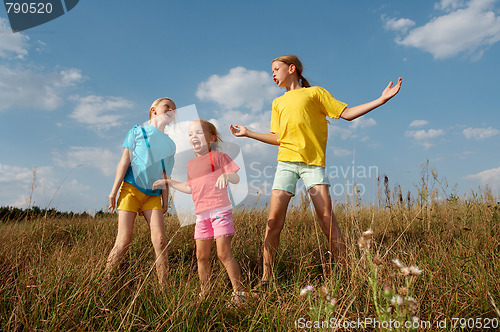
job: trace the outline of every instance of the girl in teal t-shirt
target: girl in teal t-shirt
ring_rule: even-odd
[[[143,215],[148,223],[151,233],[151,238],[156,256],[156,267],[159,280],[163,286],[168,280],[167,244],[164,226],[163,215],[168,207],[168,187],[161,190],[152,190],[154,181],[160,177],[166,177],[170,175],[173,167],[175,150],[175,144],[169,136],[163,132],[165,127],[174,120],[176,112],[175,102],[168,98],[161,98],[154,101],[149,110],[150,121],[147,126],[135,126],[129,131],[123,144],[124,150],[117,168],[115,179],[109,198],[110,204],[108,210],[118,209],[118,231],[114,246],[109,254],[105,270],[110,273],[118,266],[125,254],[131,242],[134,222],[137,213]],[[120,188],[120,193],[117,202],[116,197]]]

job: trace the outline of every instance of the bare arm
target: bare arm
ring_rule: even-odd
[[[367,103],[353,107],[344,109],[341,115],[341,118],[350,121],[355,119],[363,115],[384,104],[392,98],[399,92],[402,82],[402,78],[400,77],[397,84],[393,88],[393,84],[392,80],[382,93],[382,94],[379,98]]]
[[[114,211],[116,204],[116,198],[118,191],[125,176],[127,170],[130,164],[130,158],[129,149],[125,148],[123,152],[119,163],[118,164],[115,177],[114,183],[111,192],[108,197],[109,197],[110,204],[108,210]]]
[[[155,181],[153,185],[153,190],[154,190],[158,188],[165,188],[168,186],[185,193],[187,194],[191,194],[192,192],[192,188],[185,183],[170,179],[161,179],[156,181]]]
[[[232,125],[231,124],[230,129],[233,135],[237,137],[246,137],[250,138],[255,139],[262,142],[274,145],[279,145],[278,141],[279,139],[279,134],[277,133],[258,133],[250,130],[244,126],[238,125]]]
[[[168,184],[165,188],[162,189],[162,205],[163,215],[168,209],[169,189],[169,188]],[[167,179],[168,177],[165,171],[163,173],[164,179]]]

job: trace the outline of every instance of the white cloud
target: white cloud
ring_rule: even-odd
[[[500,130],[496,129],[492,127],[484,128],[474,128],[468,127],[470,128],[465,128],[462,132],[467,139],[481,140],[492,137],[496,135],[500,134]]]
[[[125,98],[119,97],[107,97],[92,95],[84,97],[75,96],[70,98],[78,103],[74,110],[69,116],[81,123],[87,124],[91,128],[98,130],[106,130],[121,125],[121,120],[124,115],[123,113],[123,109],[129,109],[133,107],[133,103]]]
[[[0,163],[0,202],[0,206],[12,206],[22,208],[30,206],[37,206],[43,209],[48,208],[55,208],[62,211],[70,211],[79,212],[87,210],[93,210],[97,207],[105,208],[107,203],[107,194],[97,195],[94,187],[88,184],[88,179],[85,179],[83,183],[75,179],[78,173],[71,170],[67,172],[63,172],[51,166],[41,166],[32,168],[9,165]],[[33,174],[34,168],[36,172],[35,178]],[[89,192],[93,189],[93,193]]]
[[[32,207],[34,205],[42,206],[48,202],[47,196],[54,196],[45,194],[48,192],[54,192],[55,186],[53,182],[53,168],[47,166],[30,168],[24,167],[13,166],[0,163],[0,182],[2,189],[0,192],[0,206],[6,206],[27,207],[30,202]]]
[[[329,137],[333,137],[337,136],[341,138],[343,140],[349,140],[353,139],[358,138],[358,135],[356,134],[354,129],[350,127],[347,128],[342,125],[331,125],[329,128]]]
[[[224,112],[219,112],[217,119],[218,125],[218,129],[225,141],[236,143],[240,146],[245,156],[245,160],[249,161],[256,160],[264,164],[271,164],[275,163],[277,152],[277,147],[250,139],[246,138],[237,138],[231,134],[229,128],[231,124],[236,125],[242,125],[253,131],[264,133],[270,133],[271,110],[260,112],[245,112],[234,110],[230,111]]]
[[[54,83],[57,86],[68,87],[77,85],[75,84],[82,81],[85,79],[85,78],[79,69],[71,68],[66,70],[62,70],[59,74],[60,75],[60,79]]]
[[[434,5],[436,9],[445,10],[455,10],[459,8],[464,6],[465,2],[464,0],[442,0]]]
[[[0,183],[6,183],[14,181],[18,181],[20,182],[27,183],[33,179],[33,169],[29,169],[27,168],[7,165],[0,163]]]
[[[360,117],[355,119],[350,122],[350,128],[355,129],[360,128],[364,128],[377,125],[376,124],[376,121],[372,118],[364,117]]]
[[[426,148],[428,148],[434,145],[434,140],[444,135],[445,134],[444,130],[440,129],[431,129],[427,130],[407,130],[405,135],[414,139],[418,143],[422,145]]]
[[[232,109],[244,107],[254,111],[261,111],[266,103],[270,102],[281,93],[280,89],[273,83],[272,77],[268,73],[263,71],[248,70],[240,66],[231,69],[227,75],[223,76],[213,75],[206,81],[199,84],[196,95],[201,101],[212,101],[217,103],[225,109]]]
[[[415,120],[410,123],[409,127],[417,127],[424,126],[428,124],[428,121],[424,120]]]
[[[430,129],[428,130],[422,130],[410,131],[410,130],[406,132],[407,136],[411,137],[417,140],[424,140],[433,139],[444,135],[444,131],[441,129]]]
[[[464,178],[467,180],[479,180],[482,184],[487,185],[492,189],[497,191],[498,193],[500,190],[500,167],[496,168],[495,168],[482,171],[476,174],[469,175]]]
[[[330,149],[331,149],[334,155],[334,156],[339,157],[344,157],[349,156],[353,154],[353,151],[347,149],[335,147],[331,147]]]
[[[222,127],[223,131],[229,133],[228,129],[231,124],[238,125],[243,125],[252,130],[259,132],[270,133],[271,110],[266,111],[262,112],[256,112],[252,113],[248,112],[244,112],[236,110],[232,110],[225,112],[218,112],[218,120]]]
[[[58,72],[46,73],[39,73],[28,70],[13,70],[0,65],[0,101],[1,99],[0,109],[6,109],[14,106],[47,110],[53,110],[61,106],[63,102],[62,94],[66,88],[73,86],[85,78],[78,69],[72,68]]]
[[[116,167],[120,158],[121,154],[113,152],[108,149],[99,147],[80,147],[73,146],[65,153],[53,152],[53,158],[55,165],[67,168],[76,168],[82,166],[88,166],[99,170],[106,176],[111,176],[115,173]]]
[[[362,129],[376,125],[376,121],[373,118],[361,117],[350,122],[346,128],[344,123],[340,123],[337,125],[329,125],[329,137],[339,137],[343,140],[359,139],[360,135]],[[366,135],[361,141],[365,141],[369,139]],[[328,120],[331,122],[336,120]]]
[[[21,59],[29,53],[27,52],[29,37],[24,34],[19,32],[13,33],[6,19],[0,17],[0,57],[5,58],[13,57]]]
[[[383,17],[384,23],[384,25],[386,29],[395,31],[405,33],[412,27],[416,24],[415,22],[409,19],[403,18],[399,19],[391,18],[387,18]]]
[[[444,0],[436,4],[436,8],[446,11],[442,15],[433,17],[430,21],[423,25],[412,29],[406,34],[409,24],[406,19],[383,18],[385,26],[402,33],[395,40],[398,44],[418,48],[432,54],[435,59],[443,59],[455,56],[459,54],[465,54],[475,59],[479,59],[487,48],[500,40],[500,17],[492,10],[495,0],[471,0],[467,2],[454,0]]]

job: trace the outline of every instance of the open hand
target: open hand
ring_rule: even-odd
[[[113,212],[115,210],[116,204],[116,194],[111,194],[107,197],[109,197],[109,200],[110,204],[107,209],[112,211],[110,212]]]
[[[219,177],[216,182],[215,187],[218,189],[223,189],[227,187],[228,183],[228,178],[226,174],[225,173],[220,176]]]
[[[243,137],[247,136],[248,131],[246,127],[245,126],[237,125],[232,125],[231,124],[230,129],[233,135],[239,137]]]
[[[159,188],[161,189],[165,189],[167,187],[168,181],[167,179],[159,179],[153,183],[152,189],[155,190]]]
[[[392,80],[382,93],[381,97],[384,101],[385,102],[389,100],[396,95],[399,91],[401,87],[402,82],[402,78],[400,77],[399,76],[397,84],[395,86],[391,86],[393,85],[393,81]]]

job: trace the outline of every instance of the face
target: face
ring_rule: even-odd
[[[209,144],[215,141],[213,135],[207,134],[204,131],[201,123],[197,121],[193,121],[189,126],[188,131],[189,142],[193,150],[198,156],[206,154],[209,150]]]
[[[173,120],[175,116],[175,111],[176,107],[173,101],[169,100],[162,100],[155,106],[151,108],[151,117],[154,118],[152,117],[162,116],[162,122],[166,121],[166,124],[170,124]]]
[[[293,74],[295,71],[295,66],[293,65],[287,65],[286,63],[279,61],[274,61],[272,64],[272,71],[273,79],[276,84],[281,87],[285,87],[290,86],[290,83],[293,78]]]

